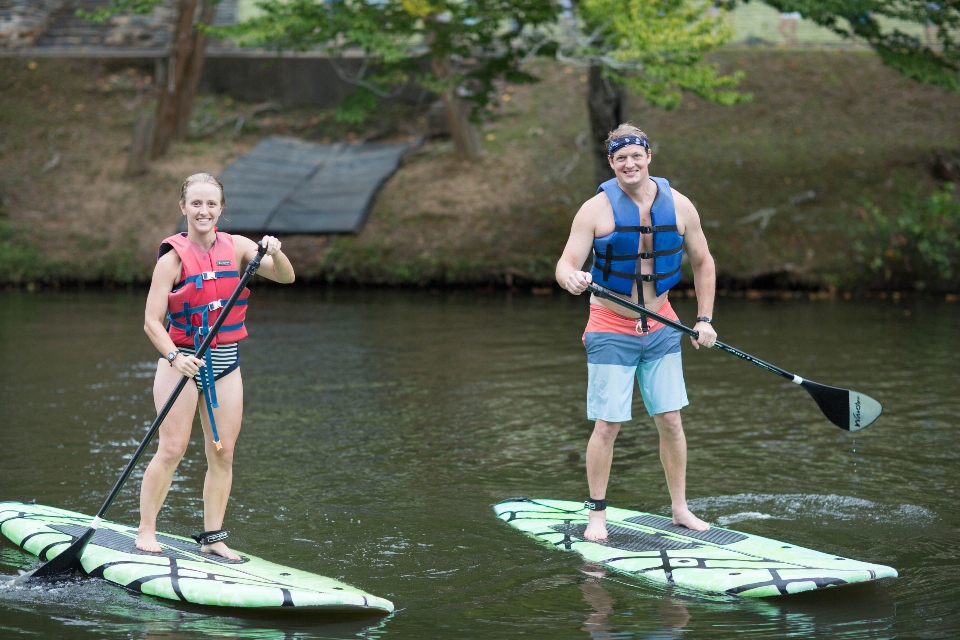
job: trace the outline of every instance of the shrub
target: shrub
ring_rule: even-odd
[[[960,287],[960,201],[956,198],[954,185],[949,183],[925,199],[912,195],[902,199],[898,214],[888,214],[867,199],[858,210],[860,221],[852,228],[853,244],[858,262],[868,267],[871,279],[881,278],[884,285],[890,287],[908,286],[920,290],[927,288],[955,290]]]

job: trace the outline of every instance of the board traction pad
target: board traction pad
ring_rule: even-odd
[[[197,543],[190,543],[165,534],[157,534],[157,540],[164,547],[160,554],[146,552],[136,548],[135,543],[136,530],[131,528],[130,533],[122,533],[109,529],[98,529],[92,540],[92,544],[124,553],[152,557],[162,557],[186,560],[193,560],[198,554],[206,560],[220,564],[242,564],[248,561],[241,556],[241,560],[231,560],[215,554],[210,554],[201,552]],[[84,533],[88,527],[80,525],[49,525],[51,528],[66,534],[75,539]]]
[[[156,536],[164,550],[159,554],[140,551],[133,545],[138,531],[134,528],[104,520],[80,559],[85,572],[136,592],[178,601],[217,606],[252,608],[292,608],[337,611],[367,611],[380,614],[393,612],[394,607],[390,601],[364,592],[338,580],[275,564],[238,551],[242,560],[234,561],[200,552],[198,543],[186,538],[160,533]],[[0,533],[28,552],[48,561],[67,548],[76,536],[87,530],[92,519],[87,515],[46,506],[13,502],[0,502]]]
[[[896,576],[898,571],[888,566],[862,562],[832,555],[762,537],[719,528],[698,532],[673,524],[671,518],[611,507],[607,509],[608,540],[599,543],[585,540],[583,536],[589,513],[580,503],[554,500],[511,498],[493,506],[497,516],[512,526],[553,547],[577,552],[586,560],[601,564],[615,571],[659,584],[719,594],[759,597],[782,595]]]

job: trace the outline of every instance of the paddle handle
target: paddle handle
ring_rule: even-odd
[[[586,289],[599,298],[606,299],[682,332],[696,339],[699,337],[699,333],[695,330],[647,309],[642,306],[624,298],[599,285],[590,282]],[[720,341],[716,341],[714,345],[717,348],[742,359],[761,368],[798,384],[802,383],[802,378],[794,374],[752,356]]]
[[[187,376],[182,376],[170,394],[105,501],[96,516],[96,522],[103,518],[129,476],[185,386],[191,378]],[[206,352],[229,313],[251,278],[255,275],[266,252],[266,247],[258,242],[258,252],[248,265],[240,281],[228,300],[223,306],[219,315],[214,324],[196,352],[196,357],[201,359]]]

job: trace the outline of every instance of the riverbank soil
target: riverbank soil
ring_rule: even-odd
[[[745,70],[742,90],[755,96],[751,103],[724,108],[687,95],[679,109],[671,112],[634,102],[630,119],[646,131],[654,144],[653,174],[666,177],[698,206],[724,287],[856,288],[869,281],[850,247],[864,198],[892,212],[903,197],[927,198],[939,185],[929,170],[937,155],[955,153],[960,144],[960,97],[937,87],[917,84],[883,67],[870,52],[727,50],[714,56],[724,70]],[[401,138],[426,131],[427,115],[402,105],[389,106],[364,125],[349,127],[335,122],[331,111],[239,103],[225,96],[200,96],[189,138],[138,178],[123,177],[133,126],[138,115],[154,108],[151,69],[82,61],[4,58],[0,63],[0,282],[83,282],[142,283],[148,281],[158,242],[177,227],[179,186],[185,176],[201,170],[216,174],[267,135],[281,134],[319,141]],[[472,165],[457,158],[448,139],[432,138],[408,157],[383,190],[364,230],[356,236],[282,238],[302,280],[396,284],[549,284],[574,213],[595,188],[587,146],[584,69],[538,61],[532,70],[544,80],[536,85],[503,85],[496,117],[482,125],[485,158]]]

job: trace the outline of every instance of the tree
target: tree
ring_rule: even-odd
[[[234,27],[218,31],[245,44],[267,46],[277,50],[319,50],[328,54],[339,75],[357,86],[355,93],[337,107],[337,118],[347,121],[361,121],[382,98],[388,97],[411,80],[441,96],[456,148],[462,157],[473,160],[480,156],[480,145],[470,119],[491,100],[497,78],[519,83],[535,80],[520,68],[525,52],[523,39],[516,37],[525,30],[553,21],[558,10],[552,0],[331,0],[265,0],[259,3],[260,15]],[[344,56],[362,54],[359,70],[351,72],[337,61]]]
[[[612,176],[604,143],[609,131],[628,120],[627,100],[630,93],[642,96],[648,104],[672,108],[679,104],[682,91],[689,91],[713,102],[728,105],[750,98],[733,90],[743,74],[719,75],[716,65],[705,63],[703,55],[732,39],[733,33],[720,10],[715,10],[709,0],[582,0],[573,6],[574,12],[562,17],[556,30],[548,37],[555,42],[558,59],[589,66],[588,89],[588,108],[594,152],[594,171],[599,183]]]
[[[172,141],[183,140],[186,134],[205,58],[208,26],[212,24],[218,0],[177,0],[177,17],[174,28],[166,77],[159,92],[150,156],[156,158],[166,154]],[[165,0],[111,0],[109,5],[90,13],[79,10],[79,15],[97,21],[104,21],[117,14],[129,12],[143,14],[150,13]]]
[[[956,37],[960,29],[960,3],[954,0],[764,0],[766,4],[782,12],[800,12],[804,17],[845,37],[863,41],[875,50],[884,63],[907,77],[917,81],[941,85],[960,94],[960,45]],[[925,32],[935,42],[928,44],[898,28],[895,21],[924,25]],[[885,27],[883,18],[889,19]]]

